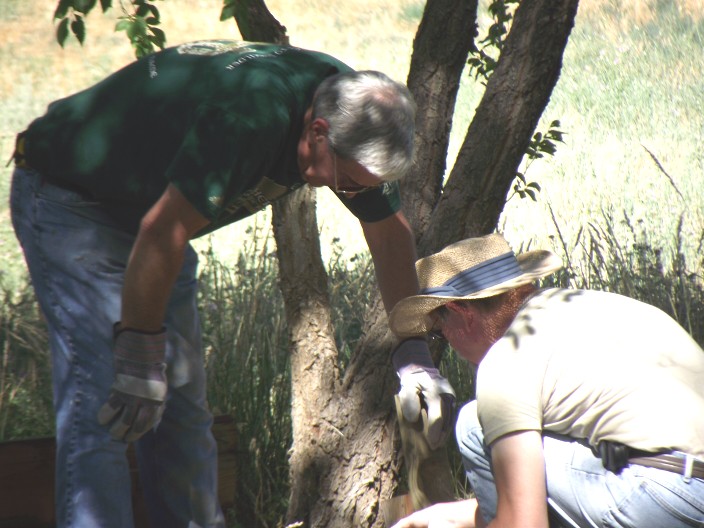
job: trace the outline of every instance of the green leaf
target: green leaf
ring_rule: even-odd
[[[54,13],[54,19],[64,19],[67,15],[69,8],[72,7],[72,0],[60,0],[57,5],[56,9]]]
[[[59,24],[56,31],[56,35],[57,41],[63,49],[66,40],[69,34],[69,18],[63,18]]]
[[[96,0],[73,0],[73,4],[74,10],[78,12],[83,14],[87,14],[96,4]]]
[[[115,32],[122,31],[127,31],[131,24],[131,23],[128,19],[122,18],[116,23],[115,30],[114,28]]]
[[[234,18],[237,10],[237,6],[233,3],[225,4],[222,9],[220,16],[220,21],[224,21],[230,18]]]
[[[144,4],[140,5],[139,5],[136,11],[136,15],[137,17],[141,17],[143,18],[150,14],[151,12],[148,5]]]
[[[80,44],[83,45],[85,38],[86,33],[84,20],[82,16],[77,16],[71,24],[71,31],[76,37]]]
[[[153,50],[150,45],[144,43],[140,41],[141,42],[133,42],[135,49],[136,56],[139,58],[149,55]]]
[[[158,20],[160,20],[160,14],[158,9],[156,5],[150,4],[148,4],[148,7],[153,17],[154,17]]]
[[[132,20],[130,25],[127,30],[127,34],[133,42],[137,38],[143,37],[142,38],[146,37],[147,31],[147,27],[146,23],[144,19],[140,17],[136,17],[136,18]]]
[[[112,7],[112,0],[100,0],[101,8],[103,12],[105,12]]]
[[[163,49],[166,42],[166,37],[165,32],[158,28],[150,27],[153,36],[149,38],[152,42],[160,48]]]
[[[550,139],[564,143],[563,136],[563,132],[556,130],[549,130],[546,136]]]
[[[546,150],[548,150],[549,149],[551,154],[555,153],[557,149],[557,147],[554,142],[549,139],[545,139],[544,142],[546,145]]]

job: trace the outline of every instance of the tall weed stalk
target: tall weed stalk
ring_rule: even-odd
[[[31,287],[25,281],[14,291],[4,285],[0,286],[0,441],[31,437],[51,435],[54,429],[51,384],[50,360],[45,326],[41,318]]]
[[[627,213],[604,209],[600,222],[590,222],[579,231],[574,241],[566,241],[560,233],[553,247],[568,265],[563,271],[545,280],[544,285],[604,290],[622,294],[658,307],[676,320],[704,348],[704,258],[700,257],[704,236],[704,230],[697,241],[699,261],[687,261],[686,254],[693,254],[684,248],[691,245],[683,235],[684,212],[680,215],[676,230],[671,241],[664,241],[660,244],[652,240],[647,226],[642,222],[633,222]]]

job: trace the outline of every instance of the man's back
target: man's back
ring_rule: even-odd
[[[328,76],[350,68],[328,55],[296,48],[231,41],[207,41],[176,46],[134,62],[89,89],[52,103],[46,115],[33,121],[25,135],[27,162],[50,181],[83,191],[92,198],[107,204],[134,209],[133,217],[139,218],[164,191],[168,183],[174,183],[204,215],[214,220],[229,206],[232,199],[255,186],[265,177],[286,190],[302,184],[296,162],[296,146],[302,130],[303,116],[319,83]]]
[[[478,403],[488,443],[507,432],[524,429],[544,430],[579,438],[586,438],[594,446],[601,440],[614,440],[642,450],[678,449],[704,458],[704,352],[678,324],[663,312],[649,305],[613,293],[573,290],[546,290],[531,299],[520,311],[506,334],[490,351],[481,363],[478,373]]]

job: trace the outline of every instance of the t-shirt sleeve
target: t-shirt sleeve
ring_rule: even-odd
[[[520,351],[515,348],[511,338],[504,337],[493,346],[490,352],[482,361],[477,372],[477,401],[479,418],[488,445],[504,435],[517,431],[542,430],[542,385],[544,374],[544,364],[522,347]]]
[[[399,210],[401,205],[399,185],[397,181],[385,183],[379,187],[364,193],[358,194],[352,198],[346,198],[341,195],[337,195],[340,200],[355,217],[363,222],[370,223],[380,221],[394,214]]]

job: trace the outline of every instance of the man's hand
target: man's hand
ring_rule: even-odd
[[[167,392],[166,367],[165,362],[166,334],[164,329],[157,333],[146,333],[135,330],[121,329],[116,324],[114,349],[115,359],[115,380],[108,400],[101,408],[98,414],[99,424],[110,426],[110,433],[113,438],[129,442],[135,441],[160,421]]]
[[[425,410],[427,414],[427,421],[424,425],[424,433],[431,449],[435,449],[442,445],[452,430],[454,414],[455,394],[451,385],[439,372],[432,362],[427,344],[423,338],[406,339],[397,347],[392,356],[392,361],[399,377],[401,386],[398,394],[404,418],[413,424],[421,418],[421,409]]]

